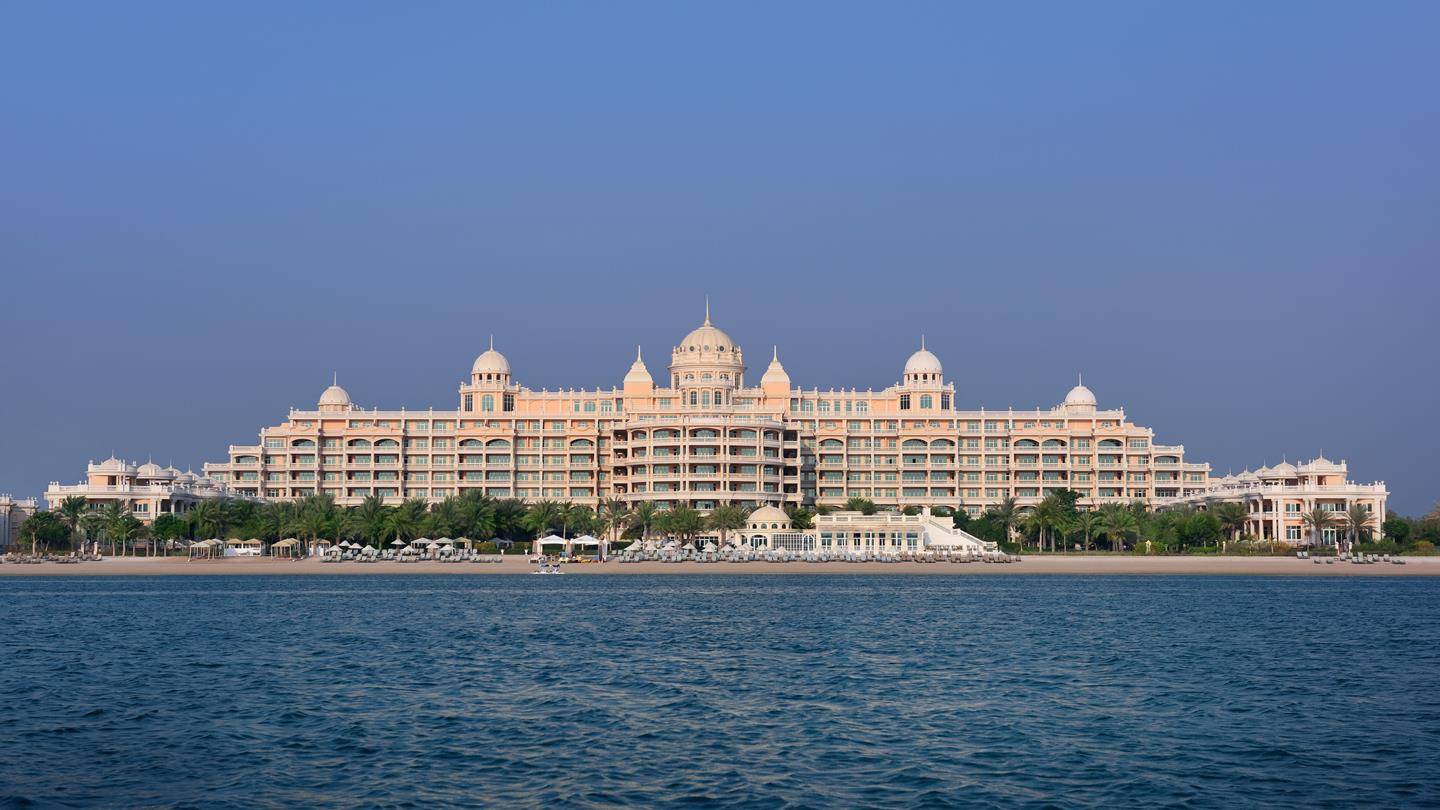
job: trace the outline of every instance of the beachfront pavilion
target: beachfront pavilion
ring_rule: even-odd
[[[885,553],[889,554],[933,552],[979,555],[997,550],[996,545],[955,528],[951,516],[935,516],[926,508],[913,515],[883,511],[868,516],[860,512],[840,511],[815,516],[815,529],[802,531],[792,529],[789,516],[779,508],[767,506],[756,510],[749,517],[746,527],[739,534],[740,544],[758,548],[798,552],[818,551],[834,552]]]

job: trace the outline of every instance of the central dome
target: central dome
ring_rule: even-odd
[[[700,353],[700,352],[733,353],[737,350],[735,341],[724,331],[712,325],[707,314],[706,318],[703,324],[686,335],[678,346],[682,351]]]
[[[671,370],[683,369],[685,381],[704,382],[721,380],[738,383],[744,367],[742,350],[728,334],[712,324],[707,300],[704,322],[689,333],[672,349]],[[676,377],[677,383],[683,378]]]

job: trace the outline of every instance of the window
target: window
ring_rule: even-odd
[[[464,399],[463,407],[465,411],[473,411],[473,395],[469,394],[465,394],[463,399]]]
[[[922,409],[929,409],[933,407],[933,399],[931,395],[927,394],[922,394],[919,399],[919,407]]]
[[[910,410],[911,402],[910,394],[901,394],[899,400],[899,408],[902,410]]]

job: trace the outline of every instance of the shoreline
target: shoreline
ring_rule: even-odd
[[[1404,566],[1387,563],[1360,565],[1349,563],[1320,564],[1291,557],[1252,557],[1116,556],[1080,555],[1028,556],[1018,563],[801,563],[705,563],[619,562],[568,564],[561,567],[565,574],[655,575],[844,574],[857,575],[892,574],[972,576],[994,575],[1241,576],[1348,576],[1391,577],[1440,576],[1440,557],[1408,557]],[[0,564],[0,578],[47,576],[230,576],[265,575],[287,576],[420,575],[528,575],[536,568],[519,554],[500,563],[450,563],[428,562],[326,563],[314,560],[234,558],[213,560],[165,558],[117,557],[79,564]]]

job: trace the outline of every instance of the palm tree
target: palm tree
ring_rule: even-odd
[[[1087,551],[1091,550],[1092,537],[1101,530],[1099,514],[1093,511],[1080,511],[1072,520],[1071,530],[1082,534],[1084,541],[1083,548]]]
[[[360,505],[351,510],[352,524],[360,536],[378,547],[382,544],[389,533],[391,522],[390,509],[384,505],[383,501],[379,496],[369,495],[364,498]]]
[[[618,540],[621,531],[628,525],[629,517],[628,506],[624,500],[619,498],[608,498],[601,503],[601,516],[609,539],[612,543]]]
[[[105,521],[103,515],[96,511],[91,510],[80,519],[80,524],[82,532],[87,541],[93,540],[97,542],[105,537]]]
[[[104,523],[106,538],[111,542],[111,554],[115,556],[116,529],[119,527],[122,517],[129,512],[118,502],[110,502],[103,507],[100,514]]]
[[[660,524],[663,531],[673,535],[678,535],[680,539],[688,541],[705,526],[705,521],[698,511],[688,506],[681,505],[668,510],[662,513]]]
[[[1210,510],[1220,523],[1222,530],[1227,532],[1232,543],[1238,541],[1240,534],[1244,529],[1248,516],[1248,511],[1243,503],[1235,502],[1225,502],[1216,505]]]
[[[720,535],[720,543],[722,547],[726,542],[729,532],[744,528],[748,518],[748,510],[742,507],[734,505],[720,505],[711,511],[707,519],[707,524],[710,528],[718,531]]]
[[[800,506],[791,506],[785,510],[790,520],[790,526],[792,530],[799,531],[804,531],[814,529],[814,513]]]
[[[644,543],[649,540],[650,533],[657,525],[661,513],[655,507],[652,502],[639,502],[632,510],[629,523],[630,529],[638,529],[641,533],[641,539]]]
[[[1059,501],[1054,495],[1047,497],[1035,507],[1032,518],[1038,531],[1041,548],[1045,547],[1047,536],[1049,537],[1051,551],[1055,550],[1053,532],[1060,524],[1064,517],[1064,511]]]
[[[57,509],[59,518],[69,531],[72,547],[81,527],[81,519],[89,508],[87,499],[83,496],[66,496],[60,503]]]
[[[1015,526],[1019,519],[1015,497],[1007,497],[999,503],[994,505],[987,510],[987,516],[996,524],[1003,528],[1007,543],[1011,538]]]
[[[134,515],[127,511],[119,510],[112,519],[107,521],[107,533],[113,543],[118,543],[123,551],[130,542],[142,535],[144,527]]]
[[[1352,545],[1364,541],[1368,536],[1373,519],[1373,513],[1359,502],[1351,505],[1345,514],[1345,521],[1350,533]]]
[[[225,533],[230,524],[230,517],[227,500],[219,498],[204,500],[197,504],[188,516],[196,534],[202,538],[219,538]]]
[[[1325,530],[1334,526],[1338,519],[1335,513],[1316,507],[1302,514],[1301,518],[1302,524],[1310,528],[1312,533],[1312,545],[1317,547],[1321,544]]]
[[[419,498],[410,498],[403,502],[394,509],[391,515],[389,529],[396,539],[409,541],[416,538],[426,518],[427,508],[425,501]]]
[[[1119,504],[1112,503],[1101,506],[1100,524],[1114,551],[1124,551],[1124,545],[1127,538],[1137,536],[1140,527],[1138,519],[1132,510]]]
[[[848,499],[844,508],[847,511],[860,512],[866,515],[872,515],[877,512],[877,508],[874,502],[868,498],[858,497],[852,497]]]
[[[536,543],[536,551],[539,551],[538,542],[547,532],[560,525],[562,521],[562,511],[559,504],[551,500],[541,500],[531,505],[526,512],[522,521],[524,527],[531,532]]]

